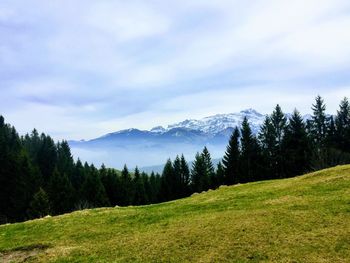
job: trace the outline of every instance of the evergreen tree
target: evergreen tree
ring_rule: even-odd
[[[133,199],[133,194],[132,179],[130,174],[126,165],[125,164],[121,174],[120,183],[121,184],[120,191],[120,205],[122,206],[126,206],[131,205],[132,202],[134,198]]]
[[[239,139],[240,135],[239,133],[239,129],[236,127],[233,132],[231,136],[224,156],[222,162],[223,162],[223,166],[225,173],[224,181],[223,183],[227,185],[231,185],[238,182],[239,164],[240,153],[239,144]]]
[[[341,102],[339,106],[339,110],[337,111],[336,122],[335,120],[336,126],[336,131],[337,145],[339,149],[345,152],[350,152],[350,105],[348,99],[345,97]]]
[[[148,193],[149,201],[152,205],[153,204],[158,202],[159,191],[160,187],[160,178],[157,179],[157,178],[154,172],[152,172],[149,179],[149,191]]]
[[[57,168],[60,173],[72,174],[72,172],[74,168],[74,162],[73,158],[71,154],[70,148],[67,141],[63,141],[57,144]]]
[[[181,178],[181,197],[185,197],[185,196],[189,195],[190,191],[189,187],[190,185],[190,171],[189,166],[183,154],[182,153],[180,162]]]
[[[316,102],[312,106],[313,114],[312,119],[310,125],[311,125],[310,130],[313,140],[316,145],[317,150],[320,151],[321,148],[324,147],[325,140],[327,135],[327,119],[325,111],[326,109],[326,105],[324,104],[324,100],[319,96],[317,96],[315,100]]]
[[[57,169],[55,169],[51,178],[48,184],[48,193],[50,201],[50,206],[54,215],[66,213],[72,211],[74,207],[74,203],[73,188],[66,174],[60,174]]]
[[[144,184],[143,179],[140,174],[139,170],[136,166],[134,174],[133,182],[135,189],[133,203],[135,205],[144,205],[148,202],[148,198],[147,198]]]
[[[173,177],[172,187],[174,195],[174,199],[180,198],[182,194],[182,180],[183,174],[182,176],[181,162],[180,157],[177,155],[173,163],[174,179]]]
[[[112,169],[107,169],[103,163],[99,171],[101,181],[105,189],[108,200],[111,205],[114,206],[118,203],[119,195],[118,196],[119,188],[119,181],[118,174]]]
[[[285,136],[283,142],[284,154],[286,169],[286,174],[288,177],[302,174],[310,170],[310,157],[312,153],[311,151],[310,142],[306,130],[306,126],[299,112],[295,109],[293,113],[285,130]]]
[[[89,207],[100,207],[109,206],[110,204],[108,199],[106,193],[105,189],[101,181],[101,179],[96,168],[92,165],[91,164],[89,173],[87,174],[81,190],[82,194],[83,200],[86,201]]]
[[[142,172],[141,175],[142,180],[144,185],[145,193],[145,204],[147,204],[154,203],[150,201],[154,198],[151,197],[156,193],[152,192],[152,190],[150,181],[150,177],[144,172]]]
[[[30,218],[41,218],[45,216],[50,214],[50,205],[49,198],[45,191],[41,188],[39,188],[39,191],[33,196],[33,200],[30,202],[30,206],[28,210],[28,214]]]
[[[213,186],[214,189],[220,186],[225,184],[225,171],[224,167],[220,161],[217,165],[215,180],[215,182],[212,182]]]
[[[43,175],[44,183],[49,181],[52,174],[56,166],[57,160],[57,149],[55,144],[53,140],[50,136],[46,136],[45,134],[41,134],[40,141],[41,139],[41,145],[38,152],[37,157],[38,165],[42,175]]]
[[[195,157],[195,161],[193,162],[191,174],[191,187],[193,192],[199,192],[197,193],[204,191],[206,188],[205,182],[209,182],[207,178],[205,178],[207,175],[207,170],[203,156],[203,155],[197,153]]]
[[[210,154],[206,146],[203,150],[202,153],[202,157],[204,162],[205,168],[205,174],[203,177],[203,186],[205,190],[207,190],[212,187],[215,188],[215,187],[212,183],[213,181],[215,185],[216,178],[214,177],[216,176],[215,171]]]
[[[260,149],[259,149],[257,140],[252,133],[247,117],[245,117],[242,123],[240,144],[241,146],[240,169],[239,177],[237,179],[239,183],[243,183],[258,180],[259,178],[259,172],[257,166],[258,157]]]
[[[174,178],[174,170],[172,162],[170,159],[168,159],[163,170],[162,177],[161,187],[161,191],[160,196],[161,194],[161,200],[166,201],[173,200],[175,197],[173,186]]]

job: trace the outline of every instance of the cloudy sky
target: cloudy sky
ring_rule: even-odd
[[[214,114],[234,112],[251,107],[263,113],[269,113],[276,103],[280,103],[287,113],[296,107],[303,113],[308,113],[315,96],[319,94],[325,98],[329,112],[335,112],[342,97],[350,95],[350,0],[191,0],[120,0],[100,1],[80,0],[0,0],[0,113],[22,133],[30,131],[34,126],[58,139],[89,139],[109,132],[132,127],[147,129],[160,124],[165,125],[188,118],[199,118]]]

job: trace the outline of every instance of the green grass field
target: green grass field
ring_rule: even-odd
[[[80,211],[65,215],[9,225],[0,226],[0,262],[187,262],[343,262],[350,262],[350,165],[329,169],[299,177],[289,179],[258,182],[221,188],[217,190],[194,195],[184,199],[156,205],[120,208],[106,208]]]

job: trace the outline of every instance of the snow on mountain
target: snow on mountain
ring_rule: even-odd
[[[244,117],[247,117],[254,134],[258,134],[260,127],[266,116],[253,109],[247,109],[237,113],[219,114],[203,118],[198,120],[192,119],[169,125],[165,128],[161,126],[154,127],[151,131],[135,129],[133,128],[110,133],[98,138],[87,141],[69,141],[74,156],[78,156],[84,160],[98,165],[102,163],[111,167],[121,168],[125,163],[132,167],[138,165],[142,167],[151,166],[164,163],[168,157],[173,158],[178,154],[184,154],[188,160],[192,160],[197,152],[202,150],[204,146],[208,147],[211,153],[213,159],[222,157],[226,149],[227,144],[234,127],[240,127]],[[310,119],[311,115],[304,115],[304,120]],[[289,118],[292,114],[286,114]]]
[[[169,131],[175,128],[184,128],[190,130],[196,130],[205,133],[214,135],[219,133],[229,128],[233,128],[241,125],[244,117],[247,117],[252,129],[254,133],[258,132],[260,126],[263,122],[265,115],[262,114],[253,109],[248,109],[242,111],[238,113],[220,114],[203,118],[199,120],[193,119],[186,120],[181,122],[169,125],[166,129],[160,126],[151,129],[151,132],[159,132],[164,133]]]

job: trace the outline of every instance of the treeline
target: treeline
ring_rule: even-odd
[[[312,107],[313,115],[305,122],[297,109],[289,116],[285,115],[278,104],[272,114],[267,116],[257,136],[253,134],[246,117],[241,126],[234,129],[222,161],[214,168],[208,148],[204,147],[203,151],[197,154],[191,168],[183,156],[176,157],[174,161],[168,160],[161,175],[153,173],[149,175],[139,171],[137,167],[132,173],[125,167],[121,172],[107,168],[103,165],[98,169],[92,165],[73,160],[68,143],[64,141],[55,143],[49,135],[40,134],[35,130],[30,134],[20,137],[13,126],[5,123],[4,118],[0,115],[0,223],[15,222],[49,215],[56,215],[86,208],[114,206],[143,205],[177,199],[188,196],[195,192],[200,192],[226,185],[278,178],[285,178],[336,165],[350,163],[350,106],[346,97],[342,100],[336,116],[327,115],[323,99],[319,95]]]

